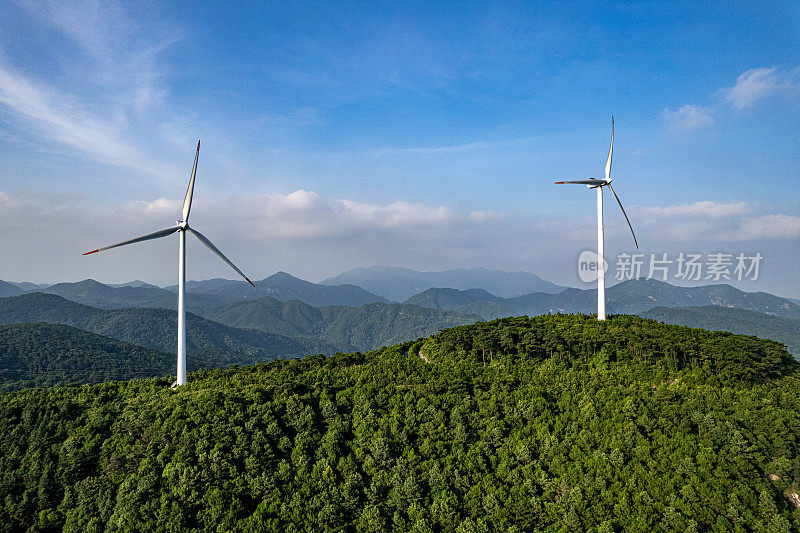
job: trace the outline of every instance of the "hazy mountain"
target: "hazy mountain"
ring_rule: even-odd
[[[703,307],[654,308],[641,313],[642,317],[650,318],[666,323],[750,335],[779,341],[785,344],[789,352],[796,357],[800,357],[800,319],[787,318],[778,316],[768,315],[754,311],[716,306],[701,306]]]
[[[109,286],[117,288],[122,287],[139,287],[155,289],[160,289],[160,287],[140,280],[134,280],[125,283],[117,284],[106,284]]]
[[[235,327],[257,329],[289,336],[306,336],[318,338],[342,351],[372,349],[385,345],[429,335],[444,328],[471,323],[479,320],[479,316],[462,314],[451,311],[423,308],[414,305],[374,303],[358,307],[338,306],[313,307],[298,301],[281,302],[274,298],[266,297],[255,301],[232,304],[206,311],[205,316],[221,323]]]
[[[359,286],[371,292],[385,297],[393,301],[404,301],[414,295],[435,287],[462,289],[483,289],[495,295],[509,298],[534,292],[557,293],[565,289],[531,273],[525,272],[508,272],[478,268],[449,270],[436,272],[421,272],[401,267],[373,266],[353,269],[319,282],[326,285],[333,285],[346,283]]]
[[[0,390],[4,391],[26,387],[48,387],[76,383],[99,383],[107,381],[157,377],[172,375],[175,371],[175,355],[123,342],[60,324],[35,323],[6,325],[0,326]]]
[[[159,307],[169,309],[177,309],[177,299],[175,293],[155,286],[137,286],[125,285],[116,287],[100,283],[90,278],[79,282],[71,283],[59,283],[37,291],[57,295],[72,301],[103,309],[118,309],[132,307]],[[203,294],[187,294],[186,301],[187,309],[194,310],[221,305],[224,300]]]
[[[14,285],[15,285],[23,290],[23,291],[28,292],[43,289],[50,286],[52,284],[38,284],[27,282],[9,282]]]
[[[40,293],[30,293],[14,297],[0,299],[0,324],[39,322],[45,322],[69,325],[87,331],[149,348],[171,352],[176,351],[177,315],[175,311],[158,308],[135,308],[104,310],[76,303],[55,295]],[[187,312],[187,347],[190,367],[196,368],[197,359],[192,359],[192,351],[206,359],[213,360],[220,366],[268,360],[274,358],[336,351],[333,347],[317,339],[299,339],[261,331],[233,328]]]
[[[255,288],[243,281],[234,281],[217,278],[212,280],[187,282],[186,289],[189,293],[213,296],[226,303],[230,303],[247,300],[254,300],[268,296],[281,301],[298,300],[312,306],[340,305],[351,306],[360,306],[368,303],[379,302],[389,303],[386,299],[354,285],[339,285],[335,286],[316,284],[295,277],[285,272],[279,272],[262,280],[254,282]],[[176,291],[178,286],[169,286],[167,290]]]
[[[470,315],[477,315],[484,319],[491,319],[499,317],[511,316],[514,312],[505,305],[506,299],[493,295],[482,289],[474,289],[462,290],[446,288],[431,288],[410,298],[404,303],[432,309],[449,310]]]
[[[8,282],[0,280],[0,297],[6,297],[15,296],[26,292],[15,284]]]
[[[638,279],[623,282],[606,289],[608,312],[618,314],[638,314],[655,307],[683,307],[712,305],[726,307],[732,307],[792,318],[800,318],[800,307],[784,298],[761,292],[749,293],[724,284],[695,287],[679,287],[655,280]],[[460,312],[471,311],[487,319],[515,315],[535,315],[551,313],[596,313],[596,289],[579,289],[569,288],[557,294],[534,293],[515,298],[500,298],[496,296],[473,291],[455,291],[451,289],[431,289],[406,301],[418,305],[432,305],[437,309],[447,309]]]

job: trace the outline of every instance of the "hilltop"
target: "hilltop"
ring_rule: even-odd
[[[500,320],[449,329],[432,336],[370,352],[277,361],[249,367],[197,372],[182,389],[170,391],[168,380],[145,380],[55,389],[34,389],[0,395],[0,530],[271,530],[532,531],[536,530],[655,531],[753,530],[798,531],[799,412],[797,364],[778,343],[745,336],[666,325],[632,316],[612,316],[603,323],[586,316],[543,316]]]

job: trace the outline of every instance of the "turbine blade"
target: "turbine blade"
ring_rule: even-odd
[[[185,197],[182,210],[182,221],[188,222],[189,213],[190,211],[197,167],[199,153],[200,141],[198,140],[197,148],[192,171],[189,183]]]
[[[172,227],[167,228],[135,238],[114,244],[107,246],[82,254],[83,255],[87,255],[95,253],[117,247],[139,242],[163,237],[175,232],[179,229],[177,225]]]
[[[594,185],[603,185],[606,183],[602,180],[596,179],[589,179],[585,180],[561,181],[555,182],[555,184],[573,184]]]
[[[187,226],[187,229],[192,233],[204,244],[213,252],[230,266],[238,273],[249,283],[254,287],[256,287],[251,280],[238,268],[234,264],[212,243],[203,235],[198,231],[192,228]]]
[[[612,162],[613,143],[614,137],[614,119],[612,115],[612,129],[611,142],[605,169],[605,179],[609,181]]]
[[[632,234],[637,250],[638,248],[638,242],[627,215],[618,197],[614,191],[610,183],[609,182],[608,186],[615,198],[628,224]]]

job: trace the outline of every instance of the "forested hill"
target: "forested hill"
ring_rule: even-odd
[[[56,389],[33,389],[0,396],[0,530],[127,531],[388,531],[800,531],[797,488],[800,481],[800,404],[796,364],[777,342],[661,324],[635,317],[613,316],[601,323],[586,316],[547,316],[501,320],[450,329],[428,338],[368,353],[276,361],[251,367],[194,373],[187,386],[171,391],[168,380],[148,380]]]
[[[77,383],[99,383],[112,380],[126,380],[174,374],[175,355],[153,350],[107,338],[64,325],[39,323],[6,325],[0,326],[0,392],[28,387],[49,387]],[[203,367],[208,365],[195,360],[195,366]]]

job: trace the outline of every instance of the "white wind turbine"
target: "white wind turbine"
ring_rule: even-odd
[[[602,187],[608,186],[620,208],[632,233],[637,250],[638,248],[638,242],[627,215],[622,205],[611,184],[610,174],[612,162],[613,143],[614,135],[614,120],[612,115],[612,128],[611,143],[605,168],[605,179],[597,179],[593,178],[585,180],[565,181],[554,182],[557,184],[580,184],[587,185],[587,188],[593,188],[597,190],[597,219],[598,227],[597,231],[598,243],[597,259],[598,285],[597,316],[599,320],[605,320],[606,316],[605,303],[605,271],[604,248],[603,213],[603,206]]]
[[[176,385],[180,386],[186,384],[186,348],[184,295],[185,283],[185,236],[187,230],[192,233],[213,252],[229,265],[249,283],[255,287],[251,280],[224,255],[221,251],[202,234],[188,225],[188,221],[191,205],[199,152],[200,140],[198,143],[193,167],[182,209],[182,219],[174,226],[128,240],[100,248],[83,254],[87,255],[117,247],[148,240],[160,238],[178,232],[179,236],[178,302],[178,337],[177,378]]]

